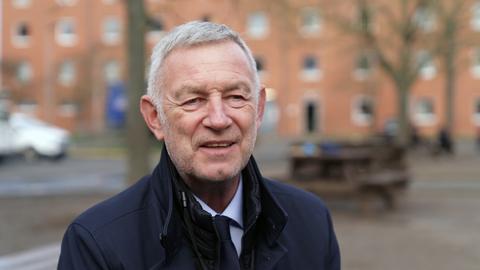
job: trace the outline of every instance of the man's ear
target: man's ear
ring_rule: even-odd
[[[151,97],[147,95],[143,95],[141,98],[140,103],[140,109],[145,122],[146,123],[148,127],[155,136],[157,140],[162,140],[164,136],[161,122],[159,118],[159,113],[156,107],[153,102]]]
[[[265,106],[266,98],[266,93],[265,86],[262,85],[259,91],[258,102],[257,109],[256,128],[258,129],[260,126],[263,119]]]

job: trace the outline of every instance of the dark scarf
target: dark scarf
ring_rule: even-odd
[[[165,146],[162,155],[166,155],[169,169],[170,168],[172,182],[175,195],[175,207],[177,212],[181,218],[184,232],[195,256],[197,269],[216,269],[219,255],[219,241],[214,229],[213,222],[211,215],[202,209],[200,205],[194,197],[191,191],[180,177],[167,152]],[[247,165],[242,172],[244,189],[243,198],[244,203],[243,207],[244,233],[240,261],[243,269],[253,269],[254,245],[254,241],[257,229],[256,224],[261,212],[261,203],[259,181],[261,176],[256,165],[254,158],[252,156]]]

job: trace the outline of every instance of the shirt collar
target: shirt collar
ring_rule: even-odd
[[[203,210],[204,210],[213,216],[218,215],[222,215],[228,217],[232,219],[243,229],[243,184],[242,177],[240,174],[240,178],[237,190],[232,200],[231,201],[222,213],[218,213],[207,205],[206,203],[194,194],[194,198],[198,201]]]

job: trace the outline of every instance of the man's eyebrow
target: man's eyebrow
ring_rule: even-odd
[[[244,91],[251,92],[251,88],[247,83],[243,82],[238,82],[227,86],[224,90],[226,92],[228,92],[239,89]]]
[[[182,96],[191,94],[198,95],[206,95],[207,93],[204,86],[200,85],[184,84],[185,85],[181,85],[175,93],[174,96],[177,100],[182,98]],[[244,82],[234,82],[236,83],[229,84],[221,89],[219,89],[223,92],[230,92],[236,90],[241,90],[245,92],[250,93],[252,90],[248,83]]]
[[[201,95],[199,94],[204,94],[205,92],[206,91],[202,90],[202,87],[186,84],[180,87],[178,91],[175,92],[174,97],[178,99],[187,94],[196,94]]]

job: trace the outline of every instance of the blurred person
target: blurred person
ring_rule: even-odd
[[[450,132],[449,131],[446,127],[442,127],[439,131],[437,136],[438,144],[438,153],[440,154],[444,153],[450,155],[454,153],[454,147]]]
[[[411,136],[410,139],[410,147],[415,149],[416,148],[422,143],[422,139],[420,135],[416,126],[411,124],[410,125]]]
[[[207,22],[190,22],[174,29],[157,44],[152,53],[147,93],[141,99],[141,112],[148,127],[159,141],[163,139],[165,144],[159,163],[151,175],[145,177],[125,191],[91,208],[77,218],[68,228],[63,239],[58,269],[299,269],[340,270],[340,254],[329,211],[316,196],[284,184],[263,178],[252,155],[257,132],[262,119],[265,103],[265,88],[260,86],[252,53],[239,35],[226,26]]]

